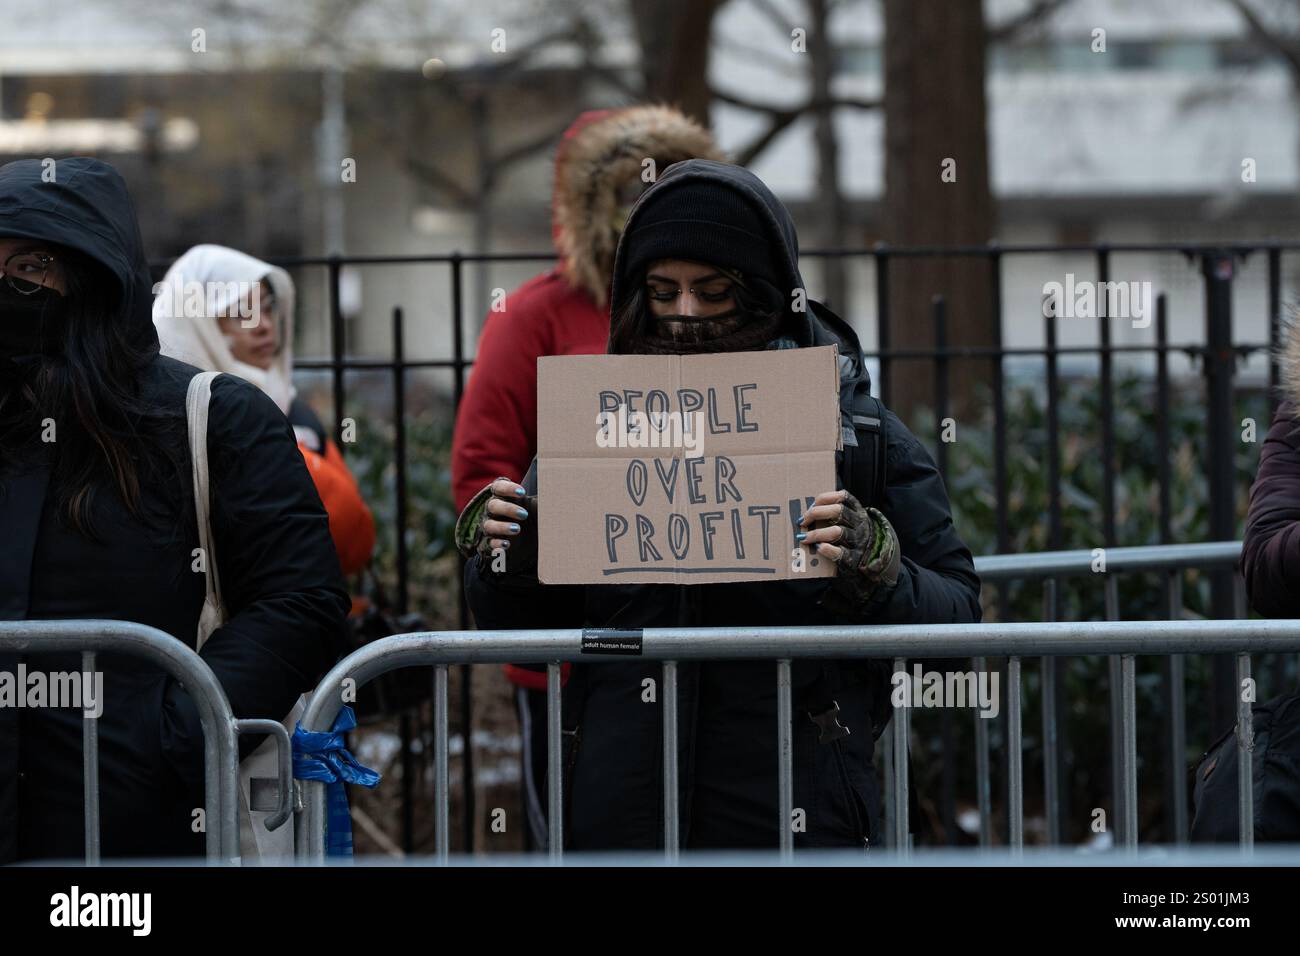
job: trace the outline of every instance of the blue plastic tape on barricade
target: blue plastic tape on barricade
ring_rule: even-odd
[[[327,786],[326,856],[350,857],[352,853],[352,835],[350,813],[344,784],[349,783],[374,788],[381,779],[380,774],[360,764],[344,745],[344,733],[356,727],[356,717],[351,707],[345,705],[340,710],[330,732],[310,732],[297,725],[292,738],[293,774],[296,779],[325,782]]]

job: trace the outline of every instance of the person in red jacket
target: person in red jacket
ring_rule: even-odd
[[[502,311],[489,312],[481,333],[475,362],[457,413],[452,446],[452,483],[458,512],[486,485],[502,475],[524,475],[537,450],[536,362],[542,355],[603,354],[609,335],[609,293],[615,253],[628,210],[640,194],[672,163],[693,158],[724,158],[709,132],[677,110],[660,104],[585,112],[568,128],[556,152],[552,212],[552,235],[557,254],[556,266],[521,285],[506,297]],[[545,821],[537,784],[544,777],[546,760],[544,730],[545,673],[524,667],[506,664],[505,673],[516,686],[524,754],[524,799],[535,844],[544,845]]]
[[[641,191],[669,164],[691,158],[722,158],[709,132],[676,110],[659,105],[586,112],[568,128],[556,154],[551,233],[559,257],[555,266],[521,285],[505,298],[502,310],[489,313],[482,330],[475,362],[457,415],[452,452],[453,490],[458,510],[496,476],[524,473],[536,452],[536,361],[539,356],[604,353],[609,331],[608,294],[614,254],[626,213]]]

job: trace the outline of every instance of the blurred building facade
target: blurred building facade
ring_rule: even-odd
[[[549,247],[550,148],[537,147],[485,177],[481,160],[549,139],[583,108],[622,103],[620,93],[583,69],[580,54],[562,43],[497,76],[493,30],[504,29],[507,46],[546,36],[545,3],[499,0],[463,12],[429,0],[415,27],[392,18],[383,0],[361,5],[353,20],[338,25],[263,19],[248,5],[181,4],[163,11],[133,0],[47,0],[45,26],[0,34],[0,159],[94,153],[118,164],[134,189],[150,254],[169,257],[198,242],[223,242],[266,256],[546,251]],[[1293,237],[1300,219],[1300,132],[1295,78],[1251,41],[1239,16],[1223,0],[1071,0],[1049,19],[988,52],[989,146],[1000,243],[1162,242]],[[408,356],[432,358],[450,355],[451,276],[446,266],[374,266],[345,270],[344,301],[352,352],[387,356],[391,309],[406,310]],[[715,87],[771,104],[794,104],[807,97],[807,66],[772,11],[799,25],[803,0],[727,0],[715,20],[710,81]],[[883,182],[883,112],[842,108],[836,118],[850,246],[877,241]],[[1041,294],[1046,281],[1094,276],[1089,256],[1008,257],[1003,301],[1006,345],[1036,345],[1042,341]],[[864,99],[882,94],[882,28],[877,0],[852,0],[835,8],[835,90]],[[1169,295],[1173,340],[1199,339],[1204,307],[1197,269],[1177,255],[1117,255],[1111,278],[1149,281]],[[803,118],[777,137],[753,164],[810,232],[816,173],[811,118]],[[465,331],[471,345],[492,289],[511,287],[541,267],[535,262],[467,269]],[[1262,259],[1243,269],[1234,300],[1237,337],[1259,342],[1267,335]],[[633,72],[638,49],[620,4],[605,0],[599,61],[611,71]],[[326,353],[324,271],[302,270],[301,355]],[[872,264],[864,257],[852,267],[849,302],[838,304],[870,347],[877,340]],[[715,102],[713,124],[724,149],[739,150],[762,127],[760,115]],[[1094,342],[1095,322],[1062,323],[1061,344]],[[1024,0],[988,0],[987,17],[997,23],[1024,9]],[[1114,324],[1116,344],[1149,342],[1155,331]],[[1284,294],[1294,289],[1300,257],[1284,257]],[[816,296],[818,269],[811,261],[806,274]],[[1093,52],[1098,29],[1105,31],[1105,52]],[[355,181],[344,182],[345,160],[354,161]]]

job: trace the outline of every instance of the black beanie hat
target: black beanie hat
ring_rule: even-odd
[[[687,180],[656,195],[648,195],[629,230],[624,235],[624,276],[636,281],[650,263],[662,259],[680,259],[720,266],[740,273],[743,282],[753,277],[771,281],[780,275],[766,226],[755,208],[738,192],[718,183],[704,180]]]

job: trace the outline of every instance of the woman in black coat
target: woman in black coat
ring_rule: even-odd
[[[119,173],[98,159],[72,158],[47,166],[33,159],[0,166],[0,462],[0,620],[113,619],[150,624],[192,647],[205,592],[204,576],[193,571],[198,540],[187,439],[184,395],[196,368],[160,355],[151,314],[151,283],[131,200]],[[213,384],[208,438],[213,530],[227,621],[204,645],[200,655],[220,680],[236,716],[281,718],[340,654],[347,599],[323,509],[285,417],[266,395],[241,379],[222,375]],[[192,700],[173,680],[138,658],[101,654],[104,701],[99,724],[103,857],[200,855],[204,845],[192,814],[203,805],[203,736]],[[83,853],[81,710],[0,708],[0,861],[78,857]],[[80,671],[80,655],[23,654],[26,671]],[[0,654],[0,671],[16,672],[20,657]],[[240,740],[246,755],[262,738]]]
[[[468,556],[465,592],[482,628],[563,627],[629,628],[688,626],[729,627],[855,623],[960,623],[980,620],[979,583],[971,556],[953,527],[946,490],[931,457],[897,417],[885,411],[884,495],[856,485],[841,464],[839,488],[824,490],[804,517],[800,540],[837,565],[837,576],[819,579],[696,585],[542,586],[535,575],[537,510],[547,506],[536,486],[536,465],[522,481],[500,479],[481,491],[461,515],[457,541]],[[853,396],[868,384],[857,337],[846,323],[815,301],[796,311],[803,299],[796,236],[787,211],[760,180],[744,169],[706,159],[672,165],[635,204],[619,244],[612,287],[610,353],[669,354],[837,346],[840,358],[841,414],[846,436],[854,436]],[[778,844],[775,669],[771,662],[679,664],[680,834],[684,846],[696,848],[775,848]],[[572,849],[647,849],[662,846],[662,713],[643,698],[644,679],[659,681],[660,668],[648,662],[573,666],[563,691],[568,840]],[[792,664],[794,723],[794,806],[805,815],[795,825],[795,847],[863,847],[878,840],[880,808],[871,748],[890,717],[888,661],[804,662]],[[505,570],[494,570],[492,550],[505,547]]]

